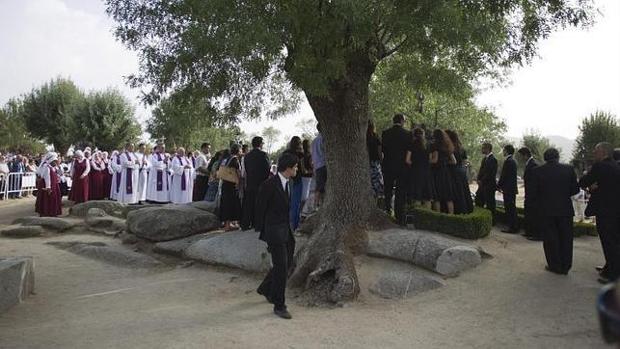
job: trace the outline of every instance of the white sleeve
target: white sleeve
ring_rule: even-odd
[[[85,177],[90,173],[91,166],[90,165],[90,161],[85,160],[86,166],[86,168],[83,174],[81,175]]]
[[[172,161],[172,173],[175,175],[182,175],[184,168],[179,160],[175,157]]]
[[[132,161],[130,161],[126,154],[122,154],[121,156],[120,154],[121,166],[123,168],[133,168],[135,163]]]
[[[46,166],[46,168],[42,171],[41,172],[41,176],[43,179],[45,183],[45,187],[46,189],[50,189],[51,187],[51,177],[50,173],[51,169],[50,168]]]
[[[151,156],[152,160],[151,163],[151,167],[156,169],[157,170],[165,170],[166,166],[166,164],[162,161],[158,161],[156,156],[154,155]]]

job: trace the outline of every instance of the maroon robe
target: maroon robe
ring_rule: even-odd
[[[46,164],[46,170],[49,171],[50,176],[50,191],[44,190],[45,186],[45,182],[42,178],[38,180],[37,186],[42,188],[38,191],[37,198],[36,209],[41,217],[55,217],[62,214],[61,197],[59,180],[55,169],[49,165]]]
[[[80,177],[86,170],[88,160],[84,159],[81,163],[74,159],[73,166],[73,171],[72,184],[71,191],[68,198],[76,203],[80,203],[85,202],[89,200],[89,177],[87,176],[82,179]]]
[[[103,200],[106,196],[104,190],[104,171],[108,170],[95,170],[93,166],[91,166],[91,170],[89,174],[89,200]],[[96,166],[105,167],[105,164],[102,162],[98,162]]]
[[[102,172],[103,182],[102,180],[103,190],[103,198],[105,199],[109,198],[111,190],[112,180],[112,174],[110,174],[109,169],[110,165],[109,161],[107,162],[103,162],[104,168]]]

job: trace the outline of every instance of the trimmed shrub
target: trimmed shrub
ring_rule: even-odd
[[[413,217],[414,226],[418,229],[434,231],[458,237],[469,239],[476,239],[486,237],[490,233],[492,225],[492,218],[489,210],[479,208],[475,208],[473,213],[462,215],[452,215],[438,212],[427,209],[416,207],[410,207],[408,211]]]
[[[595,225],[590,223],[580,222],[574,222],[573,229],[573,234],[575,237],[586,236],[598,236]],[[525,227],[524,211],[523,207],[517,207],[517,221],[519,227]],[[496,217],[498,222],[506,224],[505,210],[502,208],[497,208],[496,211],[497,213]]]

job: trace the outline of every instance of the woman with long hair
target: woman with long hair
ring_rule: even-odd
[[[430,159],[434,188],[434,193],[433,210],[438,211],[443,211],[450,214],[454,214],[454,186],[452,177],[448,165],[457,163],[454,154],[454,146],[448,135],[442,129],[435,129],[433,132],[433,143],[430,149]]]
[[[302,177],[303,167],[303,160],[304,156],[301,138],[297,136],[295,136],[290,139],[289,145],[285,152],[294,155],[298,158],[298,168],[297,175],[291,179],[290,202],[290,218],[291,228],[295,231],[299,225],[301,217],[301,205],[303,185]]]
[[[370,167],[371,184],[375,197],[378,198],[383,196],[384,185],[383,176],[381,168],[381,162],[383,158],[382,148],[382,144],[375,127],[374,123],[369,119],[366,138],[367,151],[368,151]]]
[[[421,128],[415,128],[413,131],[413,140],[410,148],[407,152],[406,159],[406,163],[411,166],[410,177],[409,200],[415,204],[419,204],[423,207],[430,208],[433,197],[433,182],[430,163],[429,150],[427,146],[425,131]]]
[[[467,214],[473,212],[473,204],[467,176],[467,167],[469,163],[466,151],[463,148],[457,132],[450,130],[446,130],[446,132],[450,138],[454,146],[454,155],[456,162],[449,165],[450,173],[451,171],[454,187],[454,212],[457,214]]]
[[[216,175],[222,155],[222,151],[218,151],[211,159],[207,167],[208,175],[208,184],[204,200],[210,202],[215,202],[216,200],[219,188],[219,180]]]
[[[221,187],[220,216],[220,221],[224,222],[224,231],[236,230],[240,228],[237,224],[241,217],[241,201],[239,196],[238,183],[231,182],[223,179]],[[221,163],[220,167],[223,166],[236,170],[237,174],[237,178],[239,178],[240,162],[239,160],[240,148],[238,144],[232,144],[230,148],[230,156]]]

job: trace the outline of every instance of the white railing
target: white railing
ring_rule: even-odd
[[[0,174],[0,197],[5,200],[13,195],[18,196],[23,196],[32,194],[36,187],[36,174],[33,172],[26,172],[20,173],[12,172],[7,175],[3,174]]]

